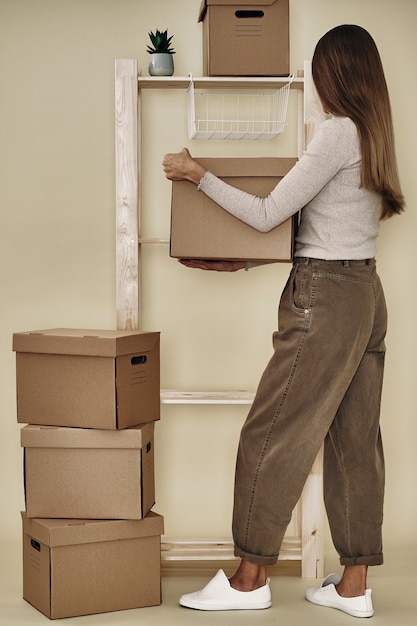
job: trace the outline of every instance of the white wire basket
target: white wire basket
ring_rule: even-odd
[[[290,87],[294,76],[290,76],[287,83],[278,89],[272,90],[267,90],[262,93],[247,92],[237,93],[229,90],[220,92],[209,90],[195,90],[192,76],[187,92],[188,134],[190,139],[202,139],[269,140],[284,132]]]

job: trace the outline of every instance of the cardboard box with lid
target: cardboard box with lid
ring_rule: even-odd
[[[259,232],[227,212],[188,181],[174,181],[172,187],[170,255],[175,258],[223,260],[240,260],[260,262],[292,261],[295,235],[298,222],[298,214],[267,233]],[[227,182],[238,188],[261,197],[267,196],[296,162],[296,158],[282,158],[257,157],[253,158],[197,158],[204,167]]]
[[[202,0],[198,20],[203,23],[203,71],[206,76],[285,76],[290,73],[289,52],[289,0],[208,0]]]
[[[154,421],[136,427],[117,431],[28,425],[21,428],[21,445],[24,449],[24,474],[26,509],[27,516],[32,518],[141,519],[146,515],[155,503],[154,448]]]
[[[151,511],[142,521],[114,520],[30,519],[22,512],[23,546],[23,598],[49,618],[56,619],[157,605],[161,604],[161,584],[160,561],[161,535],[165,529],[163,517]]]
[[[16,353],[17,415],[19,423],[104,429],[122,429],[149,421],[154,421],[160,418],[160,363],[159,359],[160,333],[117,330],[96,330],[59,328],[17,333],[13,334],[13,349]]]

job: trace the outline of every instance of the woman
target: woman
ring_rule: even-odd
[[[375,265],[376,242],[380,221],[402,212],[405,207],[397,172],[389,97],[379,54],[371,35],[360,26],[342,25],[331,30],[318,41],[312,60],[313,79],[325,112],[329,114],[300,160],[267,198],[258,198],[222,182],[193,159],[187,150],[164,156],[163,166],[167,179],[187,179],[234,216],[265,233],[302,209],[301,223],[296,240],[294,264],[279,303],[279,329],[274,335],[274,353],[264,372],[252,406],[241,433],[236,470],[233,527],[235,555],[241,558],[239,567],[229,581],[221,569],[203,590],[182,596],[180,605],[206,610],[267,608],[271,603],[266,567],[276,562],[283,536],[317,453],[324,441],[324,494],[332,538],[344,570],[342,576],[331,574],[318,589],[308,589],[306,599],[319,605],[336,608],[359,618],[373,615],[371,592],[367,587],[367,568],[383,562],[381,533],[384,489],[384,460],[379,424],[380,404],[385,351],[386,311],[384,296]],[[184,264],[205,269],[235,270],[244,267],[243,263],[192,261]]]

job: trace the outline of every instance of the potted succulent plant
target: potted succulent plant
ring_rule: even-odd
[[[174,71],[173,55],[175,52],[171,45],[171,43],[173,36],[168,37],[168,31],[159,31],[157,28],[154,34],[151,30],[148,34],[152,44],[147,46],[147,51],[151,56],[148,70],[150,75],[159,76],[168,76],[173,75]]]

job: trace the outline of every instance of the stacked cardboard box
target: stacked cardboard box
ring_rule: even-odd
[[[289,74],[289,0],[202,0],[198,19],[203,25],[203,69],[206,76],[280,76]]]
[[[26,511],[22,514],[23,536],[23,597],[51,619],[156,605],[161,603],[160,552],[163,518],[151,510],[155,502],[154,463],[154,423],[160,417],[159,333],[153,332],[54,329],[13,334],[13,348],[16,353],[17,421],[26,425],[21,429],[21,444],[24,450],[24,472]]]

